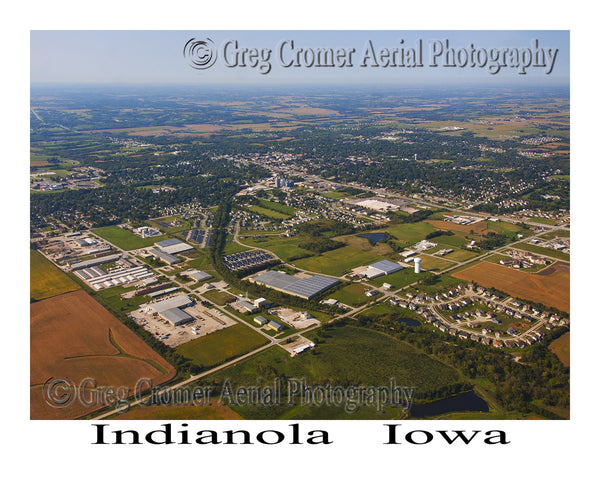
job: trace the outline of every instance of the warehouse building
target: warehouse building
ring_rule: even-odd
[[[182,276],[185,276],[190,278],[196,281],[196,282],[200,282],[211,278],[213,276],[205,272],[196,270],[187,270],[181,273]]]
[[[250,281],[282,292],[309,300],[339,283],[339,280],[333,278],[321,276],[317,276],[302,278],[298,278],[279,271],[268,271],[249,280]]]
[[[284,330],[285,327],[281,324],[273,320],[274,321],[271,321],[266,325],[270,328],[276,331],[280,331]]]
[[[268,320],[262,316],[258,316],[254,318],[254,322],[261,326],[262,326],[268,323]]]
[[[182,260],[175,256],[171,254],[165,252],[159,249],[153,248],[148,248],[148,253],[159,260],[163,261],[169,265],[173,265],[182,262]]]
[[[161,241],[154,244],[157,248],[163,252],[168,254],[173,255],[191,250],[193,250],[192,246],[181,241],[177,239],[166,239],[168,240]]]
[[[171,325],[176,326],[182,325],[190,322],[194,320],[192,316],[182,310],[178,308],[171,308],[160,313],[161,317],[168,321]]]
[[[384,261],[377,262],[369,266],[361,275],[369,279],[377,278],[383,275],[388,275],[404,268],[401,265],[387,260],[382,260]]]
[[[70,265],[71,270],[77,270],[99,265],[116,261],[121,258],[121,254],[117,254],[113,255],[110,255],[89,260],[80,262],[76,262]]]

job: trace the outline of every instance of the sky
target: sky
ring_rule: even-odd
[[[376,83],[409,85],[470,84],[491,85],[502,84],[560,86],[569,85],[570,35],[566,30],[532,31],[513,30],[463,31],[405,30],[336,30],[242,31],[214,30],[193,31],[179,30],[32,30],[30,34],[30,83],[203,83],[210,84],[287,83],[350,84]],[[495,65],[492,58],[496,50],[518,48],[518,64],[528,63],[530,50],[535,55],[534,40],[544,52],[545,67],[512,68],[506,66],[493,75],[489,69]],[[411,64],[411,51],[421,52],[421,66],[413,67],[384,66],[380,53],[383,49],[404,51],[408,56],[406,64]],[[192,56],[203,52],[184,47],[190,39],[206,42],[212,49],[213,66],[200,69],[191,67]],[[342,54],[334,67],[317,67],[309,63],[317,49],[331,49]],[[457,55],[456,62],[467,61],[466,67],[444,66],[447,52]],[[551,58],[556,58],[550,72]],[[200,57],[201,67],[207,57]],[[508,65],[515,61],[507,56]],[[254,50],[255,56],[247,56]]]

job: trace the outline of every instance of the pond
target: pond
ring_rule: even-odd
[[[489,408],[486,402],[482,399],[472,390],[471,391],[422,405],[413,404],[410,410],[410,418],[421,418],[438,416],[446,413],[470,411],[477,412],[488,412]]]
[[[387,234],[384,232],[371,232],[373,233],[368,233],[360,234],[357,236],[364,238],[368,238],[369,240],[372,244],[376,244],[377,242],[382,241],[387,239]]]

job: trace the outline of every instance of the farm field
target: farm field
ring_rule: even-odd
[[[410,385],[416,387],[417,392],[424,393],[459,382],[459,375],[455,370],[418,351],[410,345],[378,332],[353,326],[344,326],[326,330],[324,341],[317,346],[316,355],[302,354],[291,359],[288,353],[279,348],[271,348],[210,378],[219,384],[227,377],[233,385],[257,385],[257,378],[262,378],[265,384],[272,384],[275,377],[305,379],[308,384],[325,386],[329,382],[333,385],[388,385],[391,378],[395,378],[398,385]],[[232,407],[246,419],[303,418],[388,418],[398,413],[386,410],[383,415],[376,413],[374,409],[362,408],[354,414],[344,412],[344,408],[312,408],[287,405],[284,401],[284,405],[271,407]],[[313,340],[318,334],[310,332],[304,335]]]
[[[38,252],[30,249],[30,298],[36,301],[51,297],[79,289],[81,287],[65,273],[55,266]]]
[[[169,238],[165,235],[163,235],[147,238],[141,238],[130,231],[119,227],[120,226],[110,226],[93,229],[92,231],[109,242],[124,250],[133,250],[152,246],[155,243]]]
[[[549,347],[552,352],[556,354],[560,361],[566,366],[570,366],[570,332],[565,333],[551,343]]]
[[[314,272],[336,276],[341,276],[348,270],[364,265],[367,265],[384,259],[381,256],[359,250],[350,246],[346,246],[333,250],[327,251],[322,254],[300,259],[293,261],[293,264],[299,268]]]
[[[240,415],[233,411],[230,407],[218,404],[219,399],[211,397],[210,404],[206,405],[187,405],[169,406],[153,405],[141,407],[137,407],[125,413],[112,416],[110,420],[236,420],[241,419]]]
[[[68,408],[56,409],[46,404],[42,395],[42,386],[48,378],[70,379],[72,385],[79,385],[84,378],[93,378],[100,385],[129,388],[132,392],[139,378],[150,378],[155,386],[173,378],[175,369],[94,299],[82,289],[30,304],[31,318],[30,388],[31,398],[30,414],[32,419],[74,419],[98,409],[103,405],[88,407],[75,400]]]
[[[454,277],[467,281],[473,281],[482,286],[495,288],[512,296],[554,307],[565,312],[570,313],[570,279],[569,266],[564,263],[558,263],[546,269],[541,274],[531,274],[507,268],[501,265],[486,262],[482,262],[452,274]]]
[[[234,357],[244,354],[261,346],[267,343],[267,340],[260,334],[243,325],[238,324],[216,332],[206,336],[189,342],[176,348],[176,352],[189,359],[198,366],[209,367],[222,363]]]

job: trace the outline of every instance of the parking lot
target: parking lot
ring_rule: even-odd
[[[130,315],[135,322],[149,332],[156,338],[168,346],[175,347],[208,334],[228,327],[236,324],[237,322],[217,309],[209,308],[197,304],[189,307],[181,309],[195,319],[193,321],[179,326],[174,326],[170,323],[162,318],[159,314],[150,312],[147,308],[142,307],[130,313]]]

